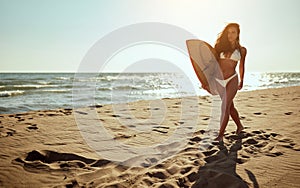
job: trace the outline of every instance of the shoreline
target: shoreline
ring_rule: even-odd
[[[138,100],[134,101],[117,103],[97,104],[89,106],[83,106],[78,108],[87,108],[97,106],[116,105],[124,105],[124,104],[140,102],[145,101],[151,101],[160,100],[171,99],[175,99],[179,100],[183,98],[196,97],[200,97],[198,98],[204,97],[204,98],[208,97],[212,97],[212,95],[208,93],[207,94],[207,95],[188,96],[180,97],[173,97],[175,98],[167,97],[155,99],[145,100]],[[70,109],[74,109],[72,110],[76,109],[71,107],[68,107],[64,108],[59,108],[47,109],[33,110],[25,111],[21,111],[14,113],[8,113],[0,114],[1,115],[8,115],[21,114],[33,112],[53,111],[59,110]],[[285,86],[283,87],[269,88],[265,88],[253,90],[243,91],[238,91],[237,95],[240,93],[244,93],[260,91],[264,92],[264,91],[268,90],[290,88],[296,87],[300,87],[300,86]]]
[[[1,143],[0,162],[1,169],[0,176],[0,186],[7,187],[15,186],[50,187],[82,186],[117,187],[206,187],[214,186],[241,187],[297,187],[300,183],[300,167],[299,154],[300,150],[299,123],[300,86],[277,88],[242,92],[238,92],[235,101],[235,105],[239,112],[241,120],[245,127],[243,134],[238,136],[233,133],[236,129],[234,122],[230,119],[226,132],[223,145],[217,145],[211,142],[212,137],[207,131],[210,119],[211,97],[170,98],[164,99],[163,105],[158,101],[140,101],[129,103],[116,109],[111,105],[100,105],[93,108],[44,110],[12,114],[0,114],[0,139]],[[158,153],[162,153],[170,149],[170,155],[165,159],[159,155],[146,155],[138,154],[131,160],[127,160],[122,163],[116,163],[111,158],[98,155],[87,141],[83,139],[83,133],[88,134],[99,146],[105,146],[113,157],[123,159],[127,157],[120,148],[116,148],[106,144],[105,139],[100,140],[92,130],[97,131],[91,125],[95,123],[101,123],[112,136],[112,140],[129,146],[146,148],[156,144]],[[187,141],[181,148],[174,142],[165,145],[166,139],[175,134],[177,129],[195,124],[192,135],[178,135],[177,137]],[[200,110],[197,116],[189,109],[200,106]],[[76,117],[80,117],[84,124],[80,132],[77,123],[81,120]],[[88,116],[95,113],[97,116]]]

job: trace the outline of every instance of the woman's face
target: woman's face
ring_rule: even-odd
[[[228,30],[228,38],[229,42],[233,43],[234,42],[235,42],[238,37],[238,31],[236,27],[229,27]]]

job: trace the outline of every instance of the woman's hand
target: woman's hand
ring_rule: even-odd
[[[241,80],[238,86],[238,89],[241,90],[243,86],[243,80]]]
[[[209,87],[210,86],[204,85],[200,86],[204,89],[209,93],[213,95],[216,93],[212,93]]]
[[[206,90],[209,91],[209,87],[207,85],[203,85],[203,83],[201,87]]]

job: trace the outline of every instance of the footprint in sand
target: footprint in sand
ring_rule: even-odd
[[[1,126],[0,129],[0,138],[3,137],[13,136],[16,132],[16,130],[11,128],[6,128],[3,126]]]
[[[115,140],[123,139],[132,138],[130,137],[135,137],[136,135],[131,136],[133,135],[127,135],[119,133],[119,134],[114,137]]]
[[[16,120],[20,122],[22,121],[26,121],[25,120],[22,116],[22,114],[16,114],[14,117],[19,120]]]
[[[200,142],[202,139],[200,137],[196,136],[192,138],[191,137],[190,141],[195,142]]]
[[[153,171],[155,172],[148,172],[145,174],[152,178],[153,177],[164,180],[164,179],[168,179],[166,178],[168,177],[164,171],[155,171],[157,172]]]
[[[181,125],[185,123],[184,121],[179,121],[174,123],[176,125]]]
[[[247,162],[251,157],[255,157],[263,155],[273,157],[277,157],[281,155],[284,155],[284,151],[281,150],[280,147],[291,149],[298,151],[299,149],[296,145],[292,139],[284,138],[280,134],[265,130],[258,130],[247,132],[245,130],[240,134],[235,136],[234,132],[225,134],[224,139],[224,143],[223,147],[220,147],[220,144],[216,144],[219,148],[216,147],[216,145],[209,148],[207,148],[208,150],[201,153],[207,158],[203,159],[208,163],[217,163],[222,161],[226,159],[226,156],[230,156],[230,153],[239,151],[239,157],[236,158],[235,161],[240,164]],[[197,141],[201,142],[201,138],[194,137],[190,141]],[[225,146],[231,146],[229,150]]]
[[[89,167],[95,167],[99,168],[107,165],[112,163],[111,161],[104,159],[95,160],[97,159],[91,159],[71,153],[61,153],[53,151],[47,150],[40,151],[36,150],[33,150],[25,155],[25,156],[14,159],[13,162],[22,165],[24,169],[30,172],[32,172],[41,173],[39,172],[49,173],[49,171],[64,171],[73,169],[77,169]]]
[[[56,113],[47,113],[46,115],[50,117],[56,116],[60,116],[60,114]]]
[[[86,112],[78,111],[74,111],[77,113],[83,115],[88,115],[88,113]]]
[[[65,109],[58,111],[64,114],[65,115],[71,115],[73,110],[74,109],[69,108],[65,108]]]
[[[262,130],[248,131],[244,130],[241,134],[237,135],[233,133],[227,133],[224,138],[224,142],[220,143],[216,146],[207,150],[202,152],[204,156],[205,166],[201,167],[198,173],[190,174],[191,181],[193,177],[198,177],[196,183],[191,187],[204,187],[209,179],[213,177],[222,177],[219,182],[223,182],[225,174],[221,172],[226,168],[226,173],[232,174],[227,176],[228,179],[232,178],[232,182],[236,182],[239,181],[239,185],[243,185],[247,188],[246,183],[241,180],[236,173],[236,164],[242,164],[254,157],[258,157],[262,155],[273,157],[277,157],[285,154],[283,148],[296,150],[299,148],[295,148],[296,144],[292,139],[286,138],[279,134],[275,133],[270,130]],[[184,186],[185,183],[179,181],[179,184]],[[217,179],[214,179],[214,183],[218,181]],[[232,164],[234,165],[227,165]]]
[[[169,128],[170,127],[163,126],[153,126],[152,132],[153,131],[154,131],[165,134],[169,132],[167,131]]]
[[[277,133],[261,130],[257,130],[250,133],[243,132],[243,136],[240,137],[244,139],[242,143],[242,156],[245,158],[249,158],[249,155],[255,156],[254,157],[262,154],[267,156],[276,157],[284,154],[284,152],[280,150],[280,147],[288,148],[290,149],[297,150],[295,147],[296,145],[292,139],[285,138],[279,139],[284,136]]]
[[[31,125],[27,126],[27,129],[30,130],[37,130],[38,129],[37,124],[29,124]]]

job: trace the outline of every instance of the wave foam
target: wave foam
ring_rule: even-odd
[[[0,92],[0,97],[8,97],[16,95],[19,95],[24,93],[24,91],[20,90],[15,90],[11,91],[4,91]]]
[[[12,87],[19,88],[41,88],[54,87],[58,87],[58,85],[15,85]]]

